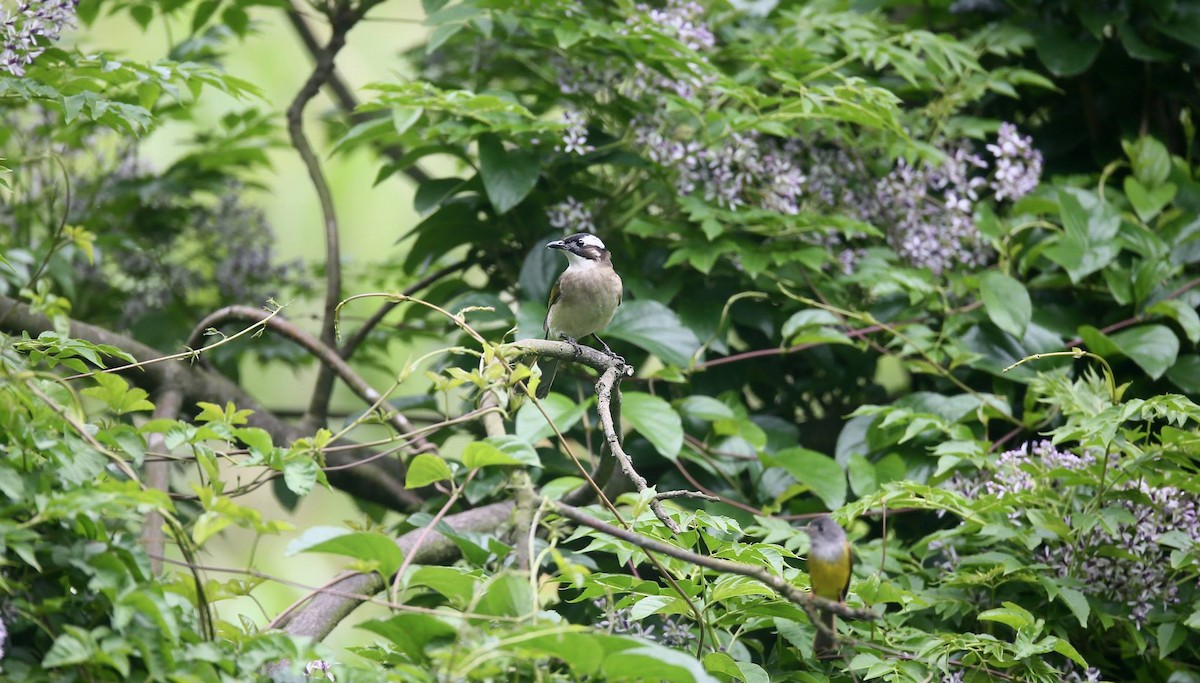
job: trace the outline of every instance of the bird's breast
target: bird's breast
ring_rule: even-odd
[[[548,313],[547,326],[552,335],[564,335],[576,339],[580,339],[603,329],[611,320],[620,302],[621,290],[621,280],[613,270],[605,268],[587,268],[565,273],[559,282],[559,298]]]

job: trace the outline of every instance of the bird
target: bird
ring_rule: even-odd
[[[615,356],[607,344],[595,334],[608,325],[622,301],[622,280],[613,268],[611,254],[601,239],[589,233],[577,233],[549,243],[546,248],[562,251],[568,262],[567,268],[562,272],[551,289],[544,326],[545,339],[563,339],[579,350],[578,341],[590,335],[595,337],[609,355]],[[547,358],[542,361],[542,380],[535,395],[540,399],[547,396],[557,371],[558,360]]]
[[[813,593],[823,598],[840,602],[844,599],[851,575],[852,554],[850,545],[843,529],[829,515],[822,515],[812,520],[804,529],[811,540],[807,564]],[[835,615],[822,610],[820,618],[824,629],[818,626],[813,646],[815,655],[819,658],[826,658],[837,654],[833,634],[835,630]]]

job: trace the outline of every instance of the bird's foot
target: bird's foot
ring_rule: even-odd
[[[582,349],[580,345],[574,338],[564,335],[563,334],[562,339],[572,346],[574,352],[574,356],[577,360],[582,354]]]
[[[592,335],[601,345],[605,353],[613,359],[624,365],[627,364],[624,358],[611,350],[611,349],[604,340],[597,335]]]

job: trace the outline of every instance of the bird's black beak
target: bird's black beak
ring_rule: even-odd
[[[555,249],[564,250],[568,249],[567,245],[561,240],[557,240],[547,244],[545,248],[551,249]]]

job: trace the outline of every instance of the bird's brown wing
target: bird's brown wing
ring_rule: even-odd
[[[547,306],[547,314],[544,320],[543,327],[546,338],[549,338],[549,310],[559,299],[561,294],[560,289],[560,278],[556,279],[550,291]]]

